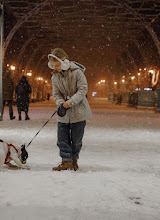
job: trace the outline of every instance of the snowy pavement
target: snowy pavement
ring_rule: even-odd
[[[160,114],[154,113],[154,111],[129,108],[124,105],[120,106],[108,103],[102,104],[100,103],[91,105],[93,113],[93,118],[87,122],[83,144],[84,144],[80,155],[79,164],[80,168],[78,172],[72,171],[52,172],[52,167],[57,165],[60,161],[58,149],[56,145],[57,125],[55,117],[47,124],[28,148],[29,155],[28,164],[32,170],[8,170],[5,165],[0,173],[0,220],[91,220],[160,220],[160,140],[159,136],[160,128]],[[5,107],[4,120],[0,122],[0,138],[15,145],[27,144],[51,115],[56,108],[54,104],[48,101],[40,103],[31,103],[29,115],[31,119],[30,121],[9,121],[8,111],[8,107]],[[14,111],[17,119],[17,110],[14,106]]]

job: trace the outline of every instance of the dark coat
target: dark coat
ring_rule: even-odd
[[[3,100],[13,100],[13,96],[14,88],[13,80],[10,78],[10,74],[8,72],[8,74],[6,73],[3,79]]]
[[[17,107],[21,109],[21,111],[23,111],[28,108],[29,104],[29,95],[31,92],[32,91],[31,88],[30,84],[28,82],[27,77],[23,76],[16,87],[15,91],[17,95]]]

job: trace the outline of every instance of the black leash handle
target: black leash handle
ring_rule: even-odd
[[[45,123],[36,134],[28,144],[26,147],[26,148],[31,144],[34,139],[39,133],[42,129],[42,128],[46,126],[46,125],[52,117],[56,114],[57,110],[52,114],[52,115]]]

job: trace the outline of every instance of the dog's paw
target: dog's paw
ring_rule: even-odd
[[[17,166],[8,166],[8,169],[11,170],[18,170],[20,168]]]

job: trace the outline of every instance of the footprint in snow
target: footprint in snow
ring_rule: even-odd
[[[139,197],[130,197],[129,196],[130,200],[134,201],[135,204],[139,205],[143,205],[141,201],[140,202],[141,198]]]

